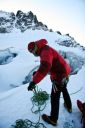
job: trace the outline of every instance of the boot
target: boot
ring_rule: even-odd
[[[50,125],[56,126],[57,125],[57,121],[50,116],[49,116],[45,114],[43,114],[42,117],[43,120],[49,124],[52,124]]]
[[[69,113],[72,113],[72,108],[68,108],[65,102],[64,101],[64,106]]]

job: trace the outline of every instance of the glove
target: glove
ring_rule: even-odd
[[[31,90],[35,89],[35,84],[32,80],[32,82],[30,82],[28,88],[27,87],[28,91],[33,91]]]

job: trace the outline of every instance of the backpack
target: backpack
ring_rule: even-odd
[[[85,102],[81,102],[80,100],[77,100],[77,105],[82,115],[81,121],[83,122],[83,128],[85,128]]]

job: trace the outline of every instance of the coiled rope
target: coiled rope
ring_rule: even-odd
[[[38,88],[34,90],[33,93],[33,97],[31,99],[33,105],[31,109],[32,113],[36,113],[35,114],[39,113],[39,118],[37,122],[35,123],[27,119],[23,120],[24,119],[20,119],[16,120],[15,125],[11,125],[12,127],[13,128],[46,128],[46,126],[42,123],[40,123],[41,111],[43,111],[46,106],[46,102],[49,98],[49,93],[48,95],[46,91],[38,90]],[[34,110],[35,107],[37,107],[37,110]]]
[[[31,99],[33,105],[31,109],[32,112],[36,114],[37,113],[41,111],[43,111],[46,106],[46,102],[49,98],[49,93],[48,95],[46,91],[38,90],[38,86],[36,90],[34,90],[34,94],[32,98]],[[35,110],[33,110],[36,105],[38,109],[34,111]]]
[[[24,119],[18,119],[20,120],[16,120],[16,124],[11,126],[13,127],[11,128],[46,128],[43,123],[34,123],[31,121],[27,119],[23,120]]]

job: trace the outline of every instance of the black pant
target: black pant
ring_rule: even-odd
[[[54,120],[58,120],[58,116],[59,116],[59,102],[60,102],[60,95],[62,91],[63,97],[64,98],[64,101],[66,103],[66,105],[69,109],[72,108],[72,103],[71,103],[71,100],[67,88],[66,88],[66,85],[63,86],[61,90],[60,88],[62,85],[59,86],[59,85],[58,86],[56,85],[58,89],[58,91],[56,91],[56,93],[54,91],[52,86],[52,91],[51,91],[51,115]],[[58,87],[59,87],[59,88]]]

